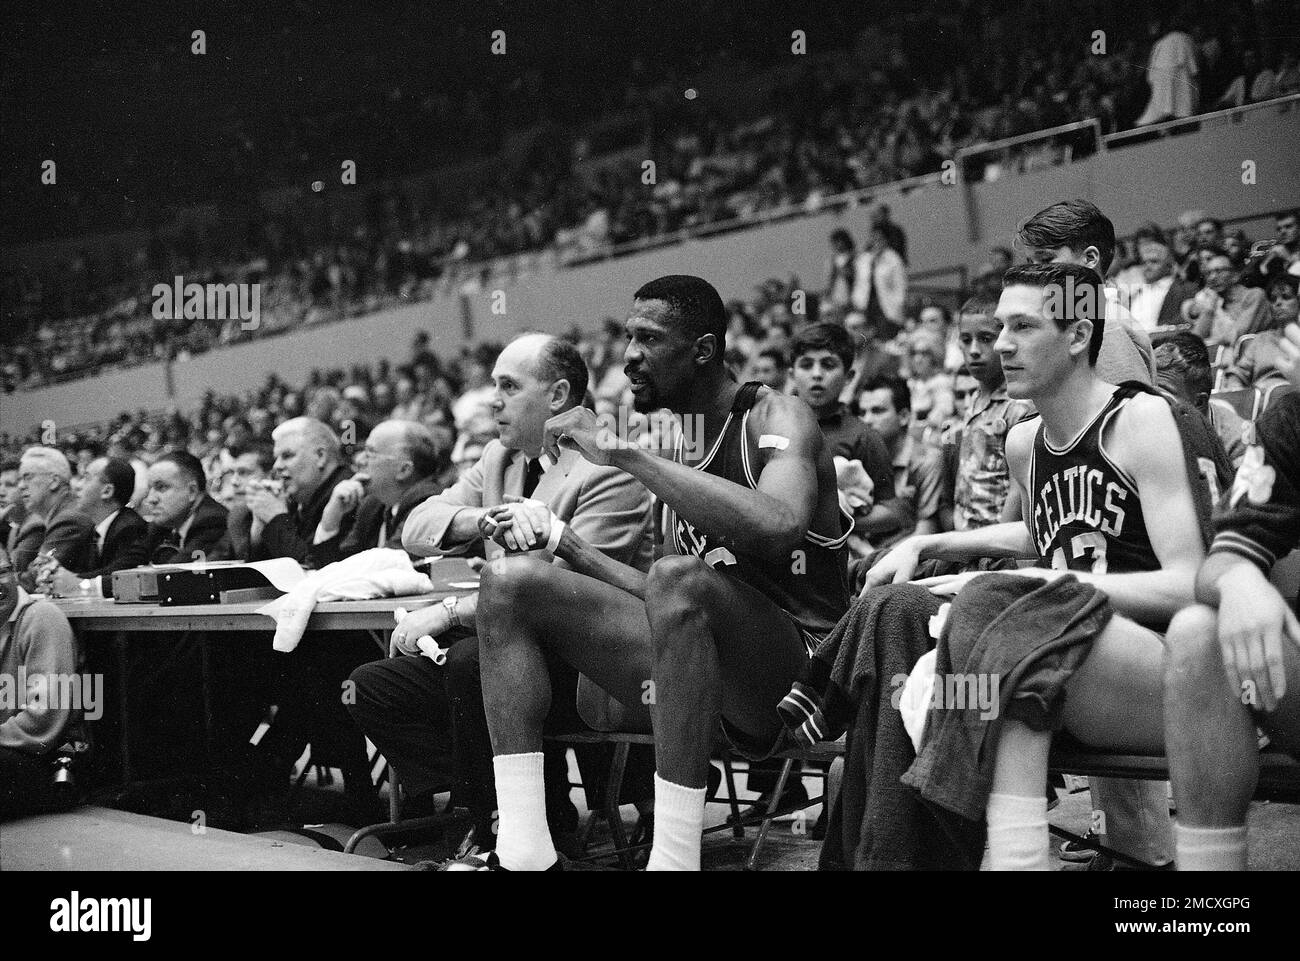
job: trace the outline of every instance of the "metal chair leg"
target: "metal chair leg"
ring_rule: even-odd
[[[723,767],[729,795],[729,803],[733,825],[732,829],[734,838],[739,840],[744,838],[744,829],[738,801],[738,793],[735,781],[735,776],[730,753],[725,753],[722,758]]]
[[[790,774],[795,762],[794,758],[787,758],[783,763],[775,789],[772,793],[763,819],[759,826],[758,834],[753,844],[745,865],[745,871],[752,871],[756,870],[758,856],[769,831],[774,815],[779,806],[782,797]]]
[[[620,798],[625,769],[630,750],[630,743],[624,742],[615,743],[606,790],[605,816],[608,822],[621,868],[630,871],[635,867],[631,853],[628,849],[628,841],[620,813]]]

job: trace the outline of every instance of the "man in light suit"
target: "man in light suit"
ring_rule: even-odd
[[[565,451],[547,470],[540,458],[544,426],[549,418],[581,404],[589,373],[573,345],[547,335],[525,335],[510,343],[497,359],[493,372],[492,410],[500,436],[489,443],[480,459],[456,484],[412,510],[403,528],[402,545],[414,555],[462,555],[483,545],[489,559],[502,555],[504,547],[483,537],[490,516],[523,530],[528,499],[539,501],[606,554],[640,570],[648,570],[652,552],[651,497],[644,487],[623,471],[590,463],[576,450]],[[483,704],[474,627],[478,593],[412,613],[393,631],[394,648],[408,654],[416,653],[415,640],[426,634],[450,649],[444,672],[425,657],[405,656],[361,666],[352,674],[356,692],[352,716],[400,773],[414,812],[424,813],[434,792],[452,782],[457,805],[468,807],[476,818],[475,844],[492,846],[491,815],[496,806],[491,749]],[[555,701],[547,730],[560,731],[580,729],[575,700],[578,673],[556,660],[548,664]],[[562,750],[546,754],[556,791],[546,799],[552,834],[573,830],[577,818],[567,801],[567,774]],[[564,566],[536,544],[540,556]]]

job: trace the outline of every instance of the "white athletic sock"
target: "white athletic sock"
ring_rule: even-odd
[[[1222,828],[1204,827],[1195,827],[1175,822],[1174,829],[1177,870],[1182,871],[1247,871],[1247,826]]]
[[[502,867],[514,871],[543,871],[555,864],[557,857],[547,824],[544,779],[544,756],[542,752],[494,756],[493,761],[499,814],[496,853]]]
[[[646,871],[699,871],[706,788],[690,788],[665,780],[656,773],[654,777],[655,798],[653,843]]]
[[[1049,871],[1049,840],[1046,797],[1041,794],[1033,798],[1003,794],[990,794],[986,810],[990,863],[990,869],[994,871]]]

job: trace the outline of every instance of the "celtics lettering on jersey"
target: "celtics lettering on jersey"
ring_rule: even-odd
[[[1133,393],[1122,387],[1077,438],[1064,449],[1053,449],[1046,441],[1041,423],[1036,431],[1031,457],[1030,486],[1030,529],[1040,562],[1059,570],[1070,570],[1100,574],[1155,570],[1161,566],[1150,543],[1138,492],[1130,476],[1108,457],[1101,441],[1107,428]]]
[[[1050,559],[1054,569],[1087,569],[1096,574],[1107,573],[1107,537],[1122,537],[1126,515],[1125,505],[1130,493],[1120,484],[1107,479],[1102,470],[1079,465],[1049,476],[1037,489],[1034,508],[1034,529],[1037,548],[1041,557]],[[1089,561],[1086,568],[1079,564],[1080,559]],[[1061,536],[1063,528],[1068,536],[1068,543]]]

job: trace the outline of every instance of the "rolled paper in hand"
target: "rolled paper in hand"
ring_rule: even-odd
[[[416,644],[422,655],[432,660],[438,666],[444,665],[447,659],[447,651],[439,646],[431,635],[423,635],[417,639]]]

